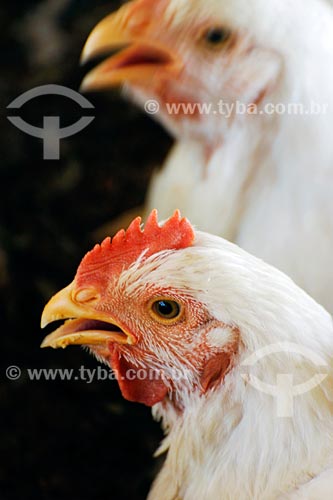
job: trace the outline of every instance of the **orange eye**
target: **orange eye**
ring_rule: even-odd
[[[173,300],[166,298],[160,298],[153,301],[150,305],[150,310],[152,317],[158,321],[162,322],[166,324],[170,324],[176,322],[182,316],[183,310],[182,306],[177,302]]]

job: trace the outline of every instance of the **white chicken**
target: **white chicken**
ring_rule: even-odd
[[[140,218],[135,219],[127,231],[121,231],[111,241],[109,237],[85,256],[72,283],[52,298],[43,312],[42,326],[57,320],[71,318],[44,339],[42,346],[65,347],[70,344],[88,345],[95,355],[114,368],[124,397],[153,407],[154,416],[161,419],[167,435],[158,453],[167,451],[167,457],[149,495],[149,500],[332,500],[333,485],[333,325],[331,316],[319,305],[282,273],[221,238],[197,231],[177,213],[161,226],[157,222],[156,212],[152,212],[143,231],[140,226]]]
[[[145,213],[156,207],[162,217],[167,217],[178,207],[200,229],[223,236],[284,271],[329,310],[333,312],[333,197],[332,193],[333,161],[333,63],[333,15],[332,2],[321,0],[137,0],[127,4],[99,24],[90,35],[83,53],[84,61],[111,48],[126,48],[99,65],[84,80],[82,89],[93,90],[123,83],[127,92],[163,123],[176,138],[176,143],[162,169],[155,174],[150,184]]]

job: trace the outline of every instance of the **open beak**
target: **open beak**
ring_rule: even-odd
[[[124,48],[120,52],[108,58],[89,73],[84,79],[81,85],[81,90],[96,90],[107,87],[118,85],[125,82],[149,82],[154,78],[174,77],[179,74],[183,66],[178,56],[156,41],[152,42],[146,34],[147,28],[152,21],[151,11],[140,7],[139,2],[135,1],[124,5],[116,12],[106,17],[94,28],[87,41],[83,50],[81,60],[85,62],[112,50]]]
[[[44,338],[41,347],[64,348],[70,345],[84,345],[95,346],[106,345],[111,342],[126,344],[134,344],[135,340],[131,334],[127,332],[115,321],[110,316],[95,310],[89,305],[89,301],[85,301],[81,303],[75,299],[75,284],[73,282],[54,296],[45,307],[42,315],[41,324],[42,328],[55,321],[60,320],[66,320],[63,325]]]

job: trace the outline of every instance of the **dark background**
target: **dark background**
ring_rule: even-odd
[[[39,85],[58,84],[77,90],[81,80],[88,68],[79,68],[79,55],[85,39],[97,21],[119,6],[121,2],[88,0],[4,1],[0,7],[1,47],[0,87],[2,115],[0,126],[1,147],[0,278],[1,350],[2,354],[0,387],[1,421],[0,456],[0,500],[15,499],[73,500],[144,499],[160,464],[151,457],[162,436],[159,425],[153,422],[148,408],[122,400],[116,381],[95,381],[89,385],[83,381],[32,381],[28,379],[27,368],[97,368],[98,362],[81,349],[72,347],[64,351],[40,350],[39,345],[44,335],[39,326],[41,311],[51,295],[70,282],[82,257],[95,241],[96,230],[126,210],[143,203],[147,183],[153,169],[162,162],[171,142],[163,130],[135,107],[121,99],[120,90],[86,95],[96,108],[94,122],[81,133],[61,141],[61,157],[59,161],[42,160],[42,140],[31,137],[16,129],[6,118],[6,106],[20,94]],[[40,126],[44,115],[60,114],[62,127],[75,122],[81,116],[79,106],[64,97],[50,96],[36,99],[27,104],[17,113],[29,123]],[[18,365],[23,375],[16,381],[7,380],[6,369],[10,365]]]

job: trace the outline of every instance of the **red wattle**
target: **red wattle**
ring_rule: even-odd
[[[136,366],[127,361],[116,349],[113,349],[111,356],[111,364],[112,368],[116,374],[120,389],[124,398],[130,401],[142,403],[148,406],[152,406],[164,399],[167,394],[167,388],[162,379],[150,369],[145,373],[143,369]]]

